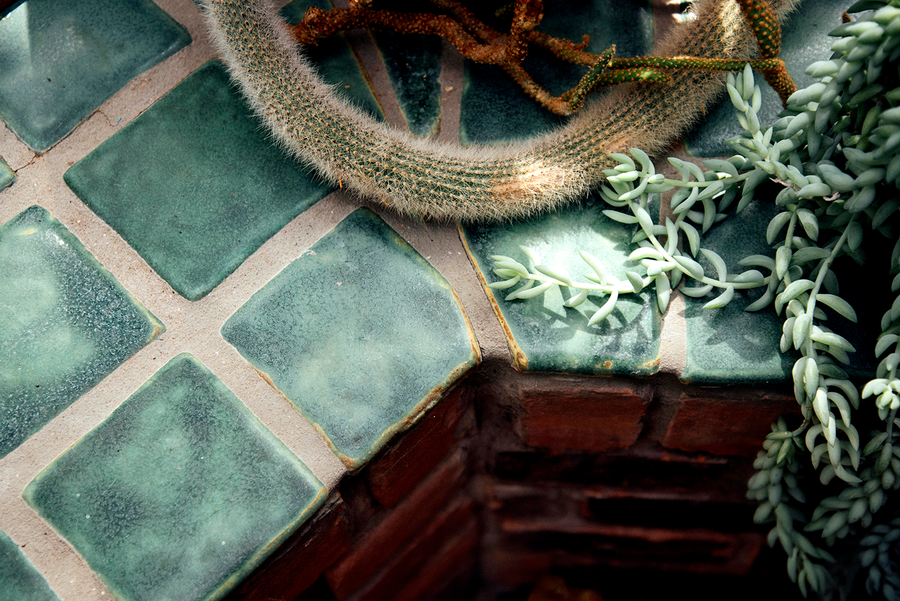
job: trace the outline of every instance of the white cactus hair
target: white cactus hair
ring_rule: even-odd
[[[678,139],[722,90],[723,73],[675,72],[670,84],[634,84],[618,87],[583,107],[566,125],[540,137],[502,146],[458,146],[420,138],[378,122],[341,99],[317,74],[278,15],[272,0],[203,0],[212,38],[230,72],[278,142],[298,159],[316,168],[329,182],[340,183],[367,199],[388,205],[400,212],[425,218],[479,221],[518,218],[558,207],[581,197],[603,180],[602,170],[614,165],[608,154],[638,147],[652,154],[665,149]],[[755,41],[734,0],[701,0],[697,4],[698,19],[679,27],[658,49],[658,55],[750,58],[756,55]],[[783,17],[799,0],[776,0],[779,17]]]

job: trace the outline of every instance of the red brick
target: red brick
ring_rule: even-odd
[[[326,505],[312,523],[295,533],[247,579],[227,596],[230,601],[245,600],[293,600],[319,577],[321,573],[349,549],[349,534],[345,509],[342,499],[338,497],[337,502]]]
[[[415,489],[383,519],[351,546],[351,550],[325,573],[327,581],[338,599],[346,598],[361,588],[394,556],[426,528],[465,484],[466,474],[465,457],[459,450],[439,466]]]
[[[477,559],[477,550],[480,539],[480,529],[475,521],[470,521],[465,529],[447,543],[433,558],[429,558],[428,561],[403,589],[394,597],[395,601],[414,601],[431,596],[445,588],[450,581],[465,571],[473,567]]]
[[[485,580],[499,584],[512,587],[535,582],[540,576],[550,570],[554,564],[553,554],[548,549],[529,549],[513,548],[508,545],[500,545],[490,549],[483,555],[482,570]]]
[[[760,449],[772,423],[780,416],[790,414],[799,414],[799,409],[795,399],[784,396],[763,396],[738,398],[719,396],[704,396],[681,394],[680,405],[670,423],[663,444],[667,447],[692,452],[704,452],[720,455],[755,456]]]
[[[619,568],[640,568],[704,573],[745,574],[749,571],[765,540],[765,535],[753,532],[728,533],[699,528],[679,529],[596,523],[572,517],[561,519],[501,519],[501,530],[509,537],[514,537],[520,545],[525,541],[529,541],[554,558],[554,564],[588,565],[593,564]],[[555,541],[556,548],[547,549],[547,545],[539,542],[549,540]]]
[[[562,386],[553,382],[542,382],[536,386],[520,391],[519,396],[521,411],[519,418],[519,429],[523,439],[528,445],[556,450],[574,450],[596,452],[627,448],[636,441],[641,431],[641,421],[647,410],[649,395],[640,395],[634,388],[602,381],[577,381],[574,385]]]
[[[364,591],[354,597],[354,601],[394,601],[400,599],[414,599],[418,586],[404,592],[405,587],[412,584],[417,575],[421,575],[426,568],[439,554],[445,546],[458,543],[461,548],[473,549],[478,540],[478,527],[470,500],[464,499],[457,502],[439,515],[427,529],[396,556],[392,560],[368,585]],[[435,576],[441,576],[441,564],[437,564]]]
[[[567,600],[578,601],[603,601],[603,597],[595,590],[580,588],[574,588],[570,587],[564,578],[548,574],[541,577],[529,596],[529,601],[552,601],[559,600],[563,601]]]
[[[415,487],[458,443],[456,430],[467,409],[471,408],[471,399],[474,392],[471,388],[460,386],[455,389],[423,417],[419,423],[368,466],[366,472],[372,494],[384,506],[393,507]]]

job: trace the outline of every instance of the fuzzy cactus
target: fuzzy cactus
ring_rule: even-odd
[[[677,140],[723,89],[723,73],[696,71],[673,71],[669,83],[640,83],[618,87],[587,105],[563,127],[543,136],[504,146],[461,147],[419,138],[377,122],[352,107],[322,81],[299,48],[270,0],[204,0],[210,31],[222,57],[252,105],[281,144],[298,159],[315,167],[323,176],[368,198],[404,213],[427,218],[478,221],[516,218],[555,208],[580,197],[604,180],[603,171],[615,165],[609,154],[637,147],[652,153],[664,150]],[[743,15],[741,4],[755,5],[765,1],[701,0],[697,7],[698,19],[681,27],[657,49],[661,56],[689,56],[742,60],[758,56],[757,39]],[[800,0],[775,0],[776,11],[780,19]]]

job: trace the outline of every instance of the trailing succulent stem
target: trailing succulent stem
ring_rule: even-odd
[[[330,87],[324,84],[297,48],[292,35],[268,0],[204,0],[211,32],[231,73],[275,136],[294,156],[316,167],[324,177],[404,213],[430,218],[473,220],[507,219],[549,210],[579,198],[605,180],[604,170],[616,165],[610,154],[637,146],[655,154],[676,140],[721,90],[721,75],[713,72],[673,71],[669,83],[620,86],[581,109],[565,127],[541,137],[508,146],[463,148],[418,139],[372,120],[339,99]],[[662,55],[743,60],[752,59],[758,42],[735,0],[700,0],[697,20],[677,29],[676,35],[659,49]],[[796,0],[780,0],[775,8],[780,16],[786,13]]]
[[[784,418],[774,424],[753,466],[758,470],[749,483],[748,496],[759,503],[756,522],[774,522],[769,543],[780,542],[788,557],[788,573],[803,593],[852,598],[864,581],[868,593],[891,599],[900,598],[900,571],[897,566],[900,536],[900,509],[893,494],[900,486],[900,265],[898,222],[900,176],[900,0],[859,1],[849,12],[871,11],[836,28],[832,58],[810,65],[806,72],[819,81],[791,95],[779,121],[764,130],[757,117],[761,97],[749,66],[739,77],[729,76],[726,88],[745,132],[729,142],[738,154],[726,160],[705,161],[706,169],[670,158],[683,179],[664,179],[642,151],[612,155],[620,164],[609,170],[600,194],[612,208],[604,214],[636,229],[630,260],[639,262],[623,283],[603,275],[587,254],[582,252],[598,287],[579,283],[549,267],[535,266],[536,273],[506,257],[498,257],[496,289],[527,282],[507,298],[526,298],[555,285],[573,288],[572,307],[591,293],[609,296],[591,323],[607,317],[620,297],[654,283],[660,309],[664,311],[672,291],[682,282],[692,282],[680,292],[695,297],[717,294],[705,307],[718,308],[731,301],[739,289],[758,288],[763,294],[746,309],[758,310],[771,305],[784,319],[779,350],[798,355],[791,376],[803,423],[791,428]],[[874,356],[880,360],[873,378],[858,387],[845,370],[855,346],[825,324],[833,319],[857,322],[856,310],[839,294],[840,261],[863,263],[865,256],[884,255],[883,240],[891,247],[885,273],[867,272],[866,290],[872,302],[893,295],[893,301],[881,320]],[[774,189],[765,200],[781,208],[768,225],[766,237],[773,253],[746,257],[739,265],[755,268],[733,276],[717,253],[702,247],[702,235],[717,222],[744,208],[761,191]],[[647,211],[650,195],[674,188],[672,217],[656,225]],[[716,272],[712,277],[699,259]],[[531,280],[544,282],[532,289]]]

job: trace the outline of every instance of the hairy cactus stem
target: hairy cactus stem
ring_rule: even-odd
[[[668,83],[620,86],[600,98],[593,99],[563,127],[544,135],[513,144],[491,147],[464,147],[420,139],[377,122],[352,107],[319,78],[269,0],[204,0],[210,31],[222,57],[252,105],[281,144],[297,158],[316,167],[323,176],[377,202],[382,202],[400,212],[433,219],[490,220],[517,218],[552,209],[579,198],[605,180],[602,171],[615,165],[609,154],[637,147],[656,154],[680,137],[705,106],[721,93],[723,73],[674,71]],[[660,55],[710,57],[747,60],[754,54],[756,39],[734,0],[700,0],[697,19],[681,27],[658,49]],[[788,11],[798,0],[780,0],[776,9],[780,17]]]

